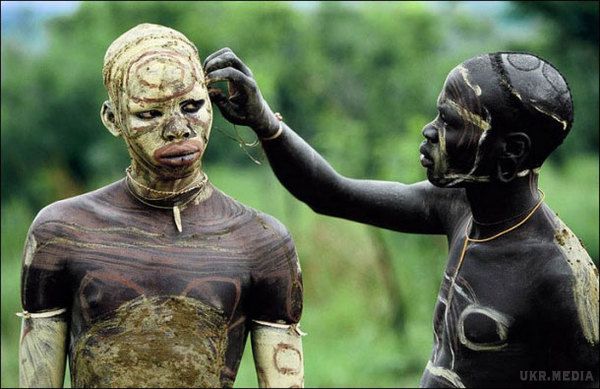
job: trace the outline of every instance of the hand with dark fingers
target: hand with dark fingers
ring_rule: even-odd
[[[227,81],[227,93],[216,87],[209,87],[210,100],[217,106],[224,117],[233,124],[244,125],[252,128],[260,138],[267,139],[278,133],[280,126],[279,118],[274,114],[262,95],[250,69],[241,61],[231,49],[223,48],[206,57],[203,65],[208,85],[222,81]]]

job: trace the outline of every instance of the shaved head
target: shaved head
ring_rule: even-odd
[[[489,123],[491,132],[500,135],[518,131],[525,133],[530,137],[532,148],[527,167],[532,168],[540,167],[548,155],[561,144],[571,129],[573,120],[573,106],[571,94],[565,79],[550,63],[534,55],[523,53],[494,53],[475,57],[466,61],[453,71],[459,73],[468,99],[482,117]]]
[[[159,25],[143,23],[127,31],[114,41],[107,50],[104,60],[103,73],[104,84],[115,109],[122,110],[123,92],[128,91],[130,95],[143,96],[145,102],[162,101],[189,92],[196,82],[205,85],[203,73],[197,49],[194,44],[178,31]]]

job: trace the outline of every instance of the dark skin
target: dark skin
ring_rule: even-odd
[[[536,133],[519,130],[529,118],[507,106],[500,87],[491,85],[491,77],[479,68],[455,69],[451,72],[437,101],[438,116],[424,127],[421,163],[427,170],[429,180],[413,184],[353,179],[340,175],[313,149],[284,123],[282,133],[274,139],[264,140],[278,133],[280,123],[262,97],[250,69],[227,47],[206,58],[204,65],[209,82],[228,81],[229,94],[213,87],[210,98],[230,122],[251,127],[262,140],[262,144],[275,175],[293,195],[319,213],[402,232],[447,235],[449,254],[434,314],[434,349],[421,380],[421,386],[463,387],[482,386],[512,387],[549,385],[598,386],[598,271],[576,237],[544,202],[538,190],[537,175],[532,170],[540,155],[549,154],[553,148],[541,151]],[[548,104],[530,111],[545,117],[530,119],[541,126],[547,121],[551,129],[562,124],[559,108],[556,115],[547,115],[550,108],[564,106],[562,100],[554,103],[549,93]],[[575,380],[559,376],[560,372],[577,370],[587,373]],[[527,375],[531,371],[543,371],[550,379],[543,381]],[[483,242],[469,242],[463,255],[466,236],[473,240],[487,239]],[[529,90],[512,95],[527,99]],[[513,62],[520,65],[521,57],[512,56]]]

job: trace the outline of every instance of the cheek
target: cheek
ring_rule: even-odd
[[[127,128],[128,136],[133,139],[139,138],[155,131],[159,129],[160,123],[157,121],[150,122],[138,119],[139,118],[130,118],[127,123]]]
[[[145,160],[152,161],[153,159],[153,155],[155,150],[164,145],[164,143],[160,137],[157,132],[151,131],[139,131],[128,137],[127,142],[134,152],[137,158],[141,158]]]
[[[481,136],[481,131],[478,131],[472,128],[467,128],[460,131],[456,131],[451,134],[449,134],[446,141],[449,160],[450,164],[456,167],[470,167],[474,161],[477,153],[478,143]]]
[[[212,109],[204,107],[195,115],[189,117],[188,121],[193,127],[199,135],[201,134],[205,134],[209,133],[212,123]]]

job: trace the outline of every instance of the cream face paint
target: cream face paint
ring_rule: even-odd
[[[198,169],[209,137],[212,120],[212,112],[206,87],[196,74],[199,64],[185,64],[174,56],[160,53],[148,57],[142,56],[133,66],[131,70],[132,75],[127,84],[127,88],[122,100],[122,115],[125,119],[124,136],[135,164],[138,168],[143,167],[148,170],[159,172],[170,168],[187,171]],[[180,146],[169,146],[173,144]]]
[[[167,27],[150,24],[142,24],[124,34],[112,43],[106,53],[103,70],[104,84],[108,91],[113,110],[116,129],[113,133],[124,137],[132,159],[132,175],[141,183],[158,190],[175,191],[184,188],[201,176],[201,158],[208,142],[212,120],[212,110],[197,49],[184,35]]]

